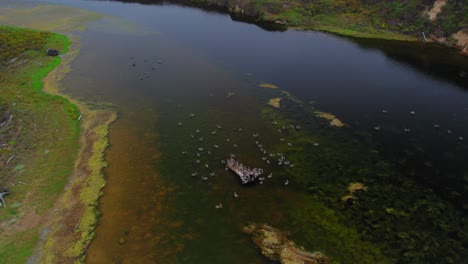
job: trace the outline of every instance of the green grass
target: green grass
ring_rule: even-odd
[[[25,263],[28,256],[32,255],[32,249],[38,240],[38,236],[36,230],[30,229],[31,230],[23,231],[19,232],[13,237],[4,245],[2,245],[2,250],[0,250],[0,259],[2,259],[3,263]]]
[[[7,148],[0,149],[0,162],[4,163],[13,153],[17,156],[9,165],[0,167],[0,186],[7,182],[15,184],[9,187],[12,194],[5,198],[9,206],[8,210],[0,210],[0,221],[13,220],[13,225],[18,217],[31,210],[39,215],[52,207],[57,197],[63,190],[68,178],[74,167],[74,163],[78,149],[78,139],[80,131],[77,108],[64,98],[44,93],[40,90],[43,86],[42,79],[60,63],[60,57],[46,57],[46,48],[60,49],[62,53],[66,51],[70,43],[66,37],[57,34],[10,27],[0,26],[0,45],[4,48],[14,47],[1,55],[2,72],[0,76],[0,105],[0,109],[7,110],[15,116],[9,128],[0,131],[0,141],[15,142]],[[31,228],[23,231],[9,234],[0,238],[0,257],[6,263],[24,263],[27,257],[31,255],[32,249],[37,241],[37,228]],[[7,63],[12,59],[19,57],[12,65]],[[21,62],[20,66],[13,65]],[[31,198],[29,193],[34,193]],[[26,184],[19,184],[20,181]]]

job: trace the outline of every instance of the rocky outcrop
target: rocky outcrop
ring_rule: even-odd
[[[47,56],[57,56],[59,55],[59,51],[55,49],[47,49]]]
[[[452,35],[452,38],[456,40],[457,41],[456,46],[462,49],[461,54],[468,56],[468,28],[466,28],[459,31]]]
[[[437,15],[442,11],[442,8],[446,5],[447,1],[448,0],[436,0],[433,5],[432,9],[431,9],[428,11],[426,13],[431,21],[435,21],[437,19]]]
[[[326,264],[330,263],[329,258],[320,252],[309,253],[311,252],[305,251],[303,247],[298,247],[295,243],[287,239],[286,235],[281,231],[266,224],[258,225],[254,223],[244,227],[244,232],[251,235],[254,242],[261,250],[263,255],[267,258],[273,261],[279,262],[283,264]]]

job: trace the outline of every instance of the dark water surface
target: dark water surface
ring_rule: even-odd
[[[173,5],[145,5],[112,1],[48,0],[44,2],[68,5],[100,12],[107,15],[80,34],[82,49],[64,83],[69,93],[86,101],[113,103],[120,119],[111,127],[106,174],[108,183],[101,201],[101,216],[95,239],[88,251],[87,263],[267,263],[241,228],[250,222],[265,222],[289,232],[291,238],[311,250],[320,250],[342,263],[370,263],[375,262],[416,263],[457,262],[466,257],[466,232],[463,228],[467,209],[468,149],[468,60],[452,50],[429,45],[373,40],[355,40],[317,32],[289,31],[284,32],[266,31],[255,25],[232,21],[228,15]],[[250,166],[264,167],[266,174],[273,173],[273,178],[250,186],[242,186],[235,176],[225,171],[222,163],[231,153]],[[360,191],[356,204],[348,207],[340,201],[350,182],[362,182],[369,187],[367,192]],[[314,117],[316,110],[332,113],[349,126],[343,128],[329,127],[328,121]],[[281,151],[296,167],[278,166],[275,156]],[[265,105],[273,97],[283,97],[281,109],[277,110]],[[291,95],[256,86],[262,82],[273,83]],[[262,145],[267,154],[261,153],[255,141]],[[214,208],[217,203],[223,203],[223,209]],[[272,161],[268,165],[261,157]],[[299,130],[289,126],[302,126]]]

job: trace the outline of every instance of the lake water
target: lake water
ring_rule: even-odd
[[[95,238],[87,253],[87,263],[268,263],[241,228],[251,222],[267,223],[288,232],[290,238],[310,251],[321,250],[339,263],[440,263],[459,262],[467,257],[467,236],[466,225],[468,173],[468,59],[449,49],[427,44],[345,38],[323,33],[292,30],[284,31],[267,31],[253,24],[232,21],[229,15],[176,5],[127,3],[114,1],[48,0],[44,2],[71,6],[103,13],[103,17],[84,32],[76,32],[82,43],[81,52],[72,65],[73,70],[63,81],[68,93],[87,102],[110,102],[120,116],[110,129],[109,167],[104,171],[108,181],[99,208],[101,215]],[[225,170],[223,162],[232,154],[248,166],[264,168],[265,175],[274,174],[270,179],[244,187],[235,175]],[[367,186],[367,191],[356,191],[353,205],[341,201],[351,182],[360,182]],[[316,111],[331,112],[348,126],[340,128],[329,126],[329,121],[315,116]],[[282,98],[281,107],[276,109],[266,104],[270,98]],[[274,83],[279,89],[260,88],[259,83]],[[277,158],[282,155],[291,163],[278,165]],[[214,208],[221,202],[223,209]]]

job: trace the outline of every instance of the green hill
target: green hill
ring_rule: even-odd
[[[281,25],[306,29],[312,29],[359,37],[396,39],[423,39],[423,31],[427,38],[447,44],[454,45],[464,48],[468,45],[468,0],[330,0],[173,0],[168,2],[176,2],[202,6],[215,6],[223,8],[235,16],[252,19],[261,22],[271,22]],[[150,1],[140,0],[139,2],[152,2]],[[460,35],[454,36],[458,31]]]

